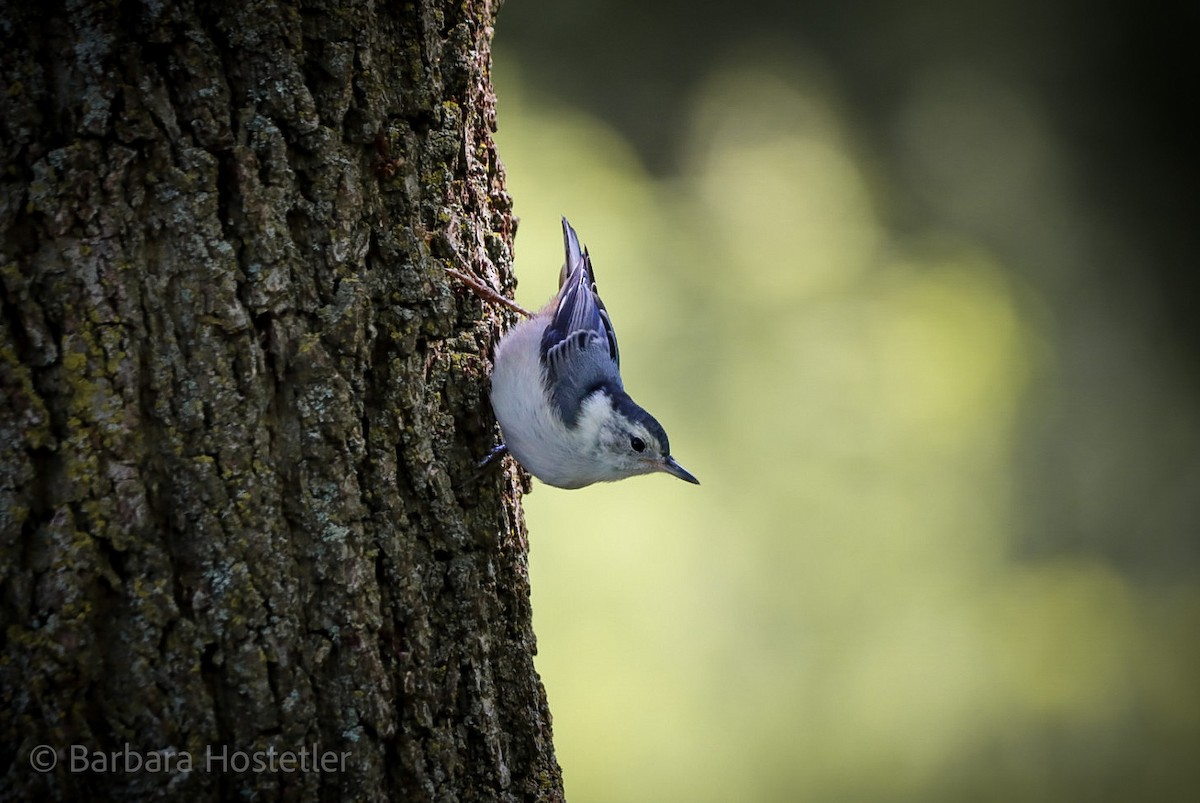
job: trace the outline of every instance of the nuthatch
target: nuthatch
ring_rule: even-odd
[[[492,374],[491,403],[505,442],[496,451],[508,450],[526,470],[547,484],[569,489],[661,471],[695,484],[700,482],[671,457],[668,437],[660,423],[626,394],[619,370],[619,355],[615,333],[606,309],[597,292],[591,260],[566,218],[562,219],[566,260],[560,273],[559,293],[537,313],[529,313],[460,271],[448,271],[487,298],[507,305],[529,316],[504,335],[496,346]]]

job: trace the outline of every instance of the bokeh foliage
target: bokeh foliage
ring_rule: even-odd
[[[561,257],[558,216],[567,214],[590,250],[620,339],[627,387],[667,427],[675,456],[703,481],[699,489],[662,476],[569,493],[541,487],[527,499],[538,662],[549,695],[568,796],[575,801],[1185,799],[1200,779],[1194,756],[1200,744],[1200,573],[1194,543],[1200,519],[1200,416],[1184,360],[1159,328],[1145,291],[1088,274],[1088,254],[1135,244],[1108,230],[1070,175],[1071,155],[1028,93],[988,72],[945,67],[916,76],[895,120],[895,150],[884,160],[833,70],[797,47],[791,57],[733,48],[689,92],[673,166],[649,171],[642,151],[612,126],[523,73],[520,43],[507,50],[502,17],[499,37],[500,150],[521,224],[517,241],[518,299],[535,308],[553,293]]]

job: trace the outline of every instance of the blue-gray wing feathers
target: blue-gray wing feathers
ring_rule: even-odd
[[[619,370],[619,354],[615,333],[606,309],[597,292],[594,274],[588,253],[581,248],[575,232],[564,217],[563,227],[566,258],[554,313],[541,338],[541,358],[546,369],[553,403],[566,423],[571,426],[576,422],[583,401],[599,388],[613,385],[622,388]]]

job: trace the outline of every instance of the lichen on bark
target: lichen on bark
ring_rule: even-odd
[[[0,769],[0,796],[249,799],[541,800],[562,797],[544,692],[534,670],[521,479],[511,472],[476,478],[474,464],[496,437],[486,396],[488,348],[506,320],[447,281],[445,265],[464,266],[509,288],[514,220],[491,135],[496,123],[488,72],[493,3],[140,3],[127,1],[13,9],[0,32],[0,139],[5,167],[0,180],[0,380],[2,384],[0,486]],[[349,756],[336,772],[205,772],[208,746],[262,754],[313,747]],[[191,755],[192,772],[72,772],[69,748]],[[56,769],[38,773],[29,752],[42,743],[60,751]]]

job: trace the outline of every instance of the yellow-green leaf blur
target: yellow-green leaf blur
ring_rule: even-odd
[[[1200,581],[1187,571],[1170,583],[1146,583],[1094,555],[1028,548],[1027,492],[1020,475],[1032,406],[1062,391],[1051,304],[985,245],[956,230],[950,213],[943,228],[900,226],[889,218],[888,180],[859,149],[837,93],[817,70],[738,62],[717,70],[693,96],[682,168],[671,178],[652,177],[623,138],[599,120],[534,95],[503,56],[497,67],[501,152],[520,225],[515,249],[520,303],[537,308],[554,292],[562,254],[559,217],[567,214],[589,251],[618,335],[627,389],[668,431],[674,456],[703,482],[698,488],[661,475],[567,493],[540,485],[526,498],[538,663],[549,698],[568,800],[589,802],[1044,800],[1138,799],[1137,789],[1170,790],[1189,774],[1178,765],[1200,730]],[[983,205],[983,214],[1011,212],[1025,182],[1035,181],[1048,220],[1066,214],[1053,163],[1056,144],[1019,100],[999,90],[979,96],[959,80],[932,75],[903,117],[911,165],[949,209]],[[1087,505],[1087,472],[1045,491],[1067,505]],[[1048,226],[1042,243],[1047,259],[1070,252],[1070,237]],[[1014,122],[1002,136],[983,125],[994,113]],[[1197,431],[1181,417],[1177,436],[1194,448]],[[1142,742],[1145,733],[1162,735],[1166,747],[1155,755]],[[962,173],[985,170],[990,193]]]

